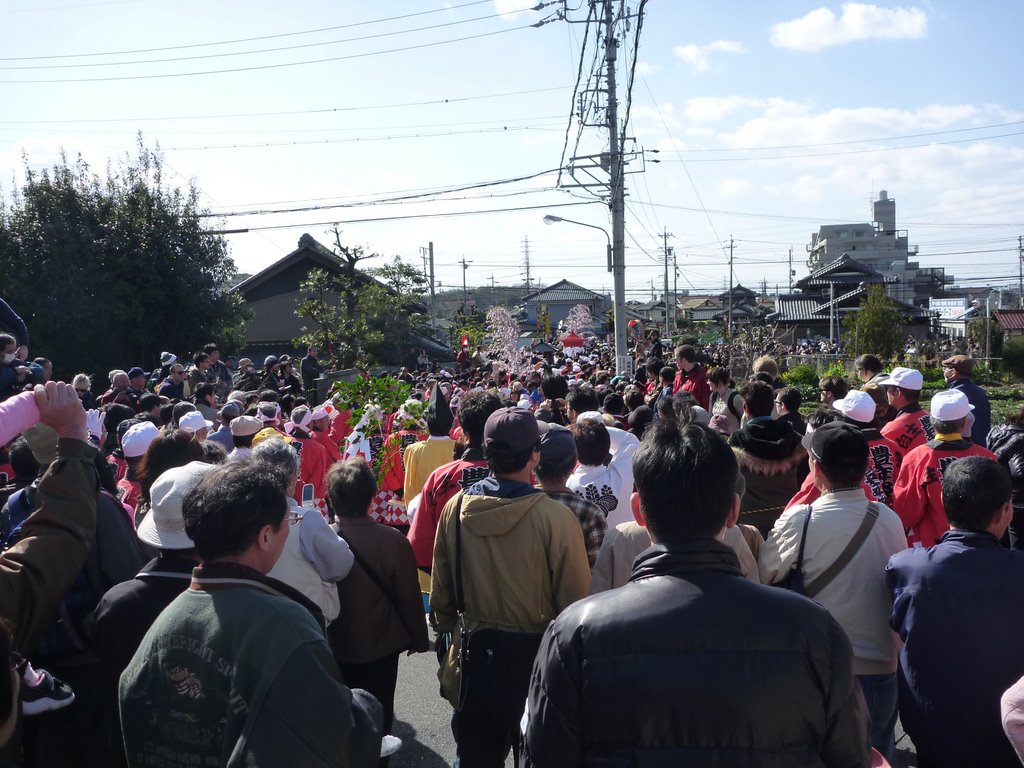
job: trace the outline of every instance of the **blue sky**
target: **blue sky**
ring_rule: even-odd
[[[290,251],[303,231],[327,242],[325,222],[342,221],[343,241],[420,264],[419,248],[433,240],[441,286],[461,286],[463,257],[470,286],[523,282],[523,240],[529,238],[532,278],[547,284],[566,277],[595,289],[610,288],[601,233],[569,225],[544,226],[545,211],[609,228],[607,209],[553,188],[561,156],[585,25],[556,21],[532,28],[562,6],[516,12],[537,0],[395,0],[356,3],[117,0],[0,0],[0,189],[7,197],[22,175],[22,153],[33,168],[50,165],[62,147],[102,170],[133,149],[139,130],[148,146],[160,145],[172,183],[195,179],[213,213],[265,212],[216,220],[216,226],[251,229],[228,239],[240,270],[255,272]],[[1019,84],[1024,3],[1015,1],[870,3],[649,0],[640,41],[629,133],[661,163],[633,163],[627,182],[627,298],[644,299],[661,290],[660,233],[667,228],[680,266],[679,288],[720,291],[727,272],[725,242],[735,237],[737,282],[785,289],[789,247],[799,276],[804,274],[805,247],[818,224],[869,220],[869,201],[884,189],[897,200],[897,223],[919,247],[922,266],[943,267],[967,284],[1004,283],[1017,274],[1017,237],[1024,233],[1024,110]],[[521,181],[389,204],[377,200],[529,176]],[[597,129],[585,130],[579,152],[599,152],[607,137]],[[633,28],[619,52],[623,71],[633,62]],[[513,208],[527,209],[458,217],[437,214]],[[331,205],[345,207],[274,214],[265,211]]]

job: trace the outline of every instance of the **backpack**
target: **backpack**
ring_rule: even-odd
[[[89,556],[59,605],[56,617],[47,629],[35,652],[39,658],[48,662],[64,660],[82,653],[87,650],[85,623],[87,617],[95,608],[105,591],[95,556]],[[38,484],[38,480],[11,495],[0,516],[0,534],[4,550],[21,540],[23,523],[35,510]]]

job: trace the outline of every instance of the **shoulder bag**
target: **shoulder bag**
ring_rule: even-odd
[[[841,572],[857,553],[869,534],[879,516],[877,503],[869,502],[863,520],[852,538],[836,560],[823,572],[809,583],[804,583],[803,563],[804,547],[811,514],[811,505],[808,505],[806,517],[802,532],[797,561],[792,567],[786,577],[776,585],[813,599],[818,594]]]
[[[514,632],[487,627],[468,630],[465,619],[465,602],[461,562],[461,517],[462,495],[454,512],[455,536],[456,605],[461,643],[459,653],[460,678],[459,711],[471,711],[474,719],[486,721],[497,728],[512,728],[521,719],[528,692],[533,663],[542,638],[542,634]]]

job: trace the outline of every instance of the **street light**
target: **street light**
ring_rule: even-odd
[[[612,250],[611,239],[608,231],[603,228],[598,226],[564,218],[549,214],[543,217],[544,224],[548,225],[565,222],[601,231],[605,235],[607,242],[607,271],[612,273]]]
[[[549,213],[542,218],[546,225],[563,222],[598,230],[605,235],[607,243],[607,270],[613,273],[614,295],[613,307],[614,337],[614,350],[616,361],[616,372],[621,373],[630,369],[631,363],[627,353],[625,326],[625,300],[624,269],[621,263],[615,268],[611,236],[607,230],[602,227],[553,215]]]

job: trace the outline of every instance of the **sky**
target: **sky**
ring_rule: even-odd
[[[567,223],[544,225],[546,213],[611,230],[608,207],[564,169],[574,155],[593,155],[607,148],[607,132],[570,118],[593,84],[596,27],[586,23],[587,0],[552,2],[532,11],[538,0],[382,0],[375,2],[136,0],[0,0],[0,194],[9,199],[26,170],[50,167],[62,152],[81,156],[101,175],[134,154],[138,140],[163,152],[166,181],[183,186],[195,181],[214,230],[249,230],[226,236],[239,271],[254,274],[293,250],[304,232],[329,245],[331,223],[339,223],[342,242],[380,255],[370,266],[398,256],[419,267],[426,244],[433,242],[438,288],[523,284],[527,249],[533,285],[567,278],[594,290],[611,290],[603,233]],[[1019,235],[1024,235],[1024,58],[1018,32],[1024,25],[1023,0],[945,0],[886,2],[648,0],[637,36],[637,0],[627,0],[618,49],[620,118],[627,102],[626,299],[647,300],[662,293],[664,244],[674,249],[680,290],[721,293],[727,281],[729,241],[733,240],[735,282],[786,292],[789,250],[797,280],[806,274],[806,247],[820,224],[870,221],[870,202],[886,189],[923,267],[943,267],[964,286],[1017,284]]]

